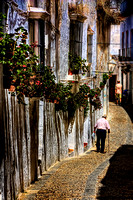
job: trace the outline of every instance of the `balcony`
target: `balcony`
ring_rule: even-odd
[[[121,4],[120,9],[121,15],[125,17],[127,17],[131,15],[132,13],[133,15],[132,2],[131,0],[124,0]]]
[[[133,46],[132,48],[128,48],[120,49],[119,52],[119,61],[133,61]]]

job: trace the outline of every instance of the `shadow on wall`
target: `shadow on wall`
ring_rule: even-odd
[[[99,190],[97,195],[97,199],[102,199],[100,200],[108,199],[106,200],[125,199],[133,199],[133,156],[133,145],[124,145],[122,146],[121,146],[110,160],[110,165],[107,172],[105,176],[102,180],[101,183],[102,183],[102,187]]]

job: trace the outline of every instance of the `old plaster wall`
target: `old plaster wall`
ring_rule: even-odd
[[[2,114],[3,116],[3,94],[2,96],[3,92],[3,66],[4,65],[0,64],[0,145],[1,149],[0,153],[0,199],[2,194],[1,193],[3,193],[4,185],[4,180],[3,182],[4,176],[4,147],[5,149],[4,142],[4,135],[3,126],[3,122],[2,118],[3,120]]]
[[[68,61],[69,45],[69,38],[70,24],[70,20],[68,14],[68,1],[62,1],[60,2],[61,12],[61,17],[59,29],[60,29],[60,51],[59,49],[60,55],[60,65],[59,74],[60,80],[65,80],[63,79],[67,80],[68,72]]]
[[[84,13],[87,17],[83,25],[83,36],[82,53],[82,57],[86,59],[87,61],[87,32],[88,28],[91,29],[92,33],[92,59],[91,70],[91,74],[95,74],[94,73],[96,66],[97,62],[96,57],[97,53],[96,50],[97,52],[96,46],[97,48],[97,35],[96,20],[97,16],[96,7],[96,1],[92,1],[90,0],[88,1],[84,1]],[[91,132],[92,134],[91,121],[91,114],[89,109],[88,115],[85,120],[84,125],[84,143],[88,143],[88,147],[89,149],[92,145]],[[91,80],[87,81],[85,82],[88,82],[91,88],[93,88],[93,81]],[[84,78],[83,76],[82,78]]]
[[[68,3],[73,3],[77,1],[73,1],[69,0],[70,1],[61,1],[60,6],[61,6],[61,10],[60,31],[60,69],[59,73],[60,77],[60,80],[67,80],[68,72],[68,62],[69,44],[70,24],[70,20],[68,10]],[[84,21],[83,25],[83,29],[82,48],[82,57],[86,59],[87,59],[87,31],[89,26],[91,30],[92,28],[93,36],[92,48],[93,56],[91,70],[92,71],[94,71],[96,66],[96,48],[97,42],[96,44],[97,39],[96,20],[97,13],[96,12],[96,1],[92,1],[91,0],[87,1],[83,1],[83,14],[88,18]],[[73,123],[73,127],[71,123],[69,126],[68,146],[70,150],[79,149],[81,149],[77,151],[82,154],[84,150],[83,147],[84,142],[89,144],[89,149],[91,146],[91,139],[90,114],[90,110],[86,119],[84,123],[83,121],[82,136],[82,140],[81,138],[82,144],[77,140],[78,134],[77,130],[76,129],[76,119],[78,122],[78,115],[77,117]],[[89,81],[89,86],[90,84],[92,88],[93,87],[91,81]],[[77,143],[77,141],[80,147],[76,148]],[[85,77],[81,77],[81,79],[83,78]],[[76,150],[75,153],[77,154]],[[85,81],[88,82],[88,81],[89,80]]]
[[[30,99],[25,97],[25,105],[21,104],[18,104],[16,97],[11,95],[8,90],[4,90],[5,96],[4,101],[3,116],[4,134],[3,143],[5,151],[4,150],[3,155],[1,158],[0,175],[1,185],[1,192],[3,196],[2,200],[15,199],[18,194],[26,189],[28,185],[39,178],[37,177],[41,175],[40,168],[42,172],[46,170],[58,161],[59,161],[68,157],[68,118],[67,113],[55,112],[55,105],[51,103],[47,103],[46,101],[40,101],[35,98]]]
[[[110,22],[107,15],[100,4],[99,3],[100,1],[98,0],[98,4],[97,15],[98,19],[97,20],[97,67],[96,69],[101,72],[97,75],[97,82],[99,86],[99,82],[102,81],[102,73],[104,73],[108,72],[108,66],[109,56],[110,50],[109,52],[110,44]],[[106,114],[108,114],[109,100],[108,88],[107,85],[104,87],[103,96],[103,112]]]
[[[40,101],[39,118],[39,158],[42,162],[42,171],[46,170],[52,165],[58,161],[59,161],[67,157],[68,155],[68,120],[67,113],[57,112],[55,110],[55,105],[52,103],[47,103],[45,100],[44,102]]]
[[[118,55],[119,54],[120,44],[120,25],[111,25],[111,30],[110,35],[111,33],[110,40],[110,54],[113,55]]]
[[[31,101],[25,97],[26,105],[18,105],[16,98],[10,95],[6,89],[5,91],[4,109],[4,128],[5,160],[2,156],[1,173],[2,171],[0,178],[3,184],[1,186],[2,190],[3,200],[10,199],[15,199],[19,192],[24,190],[30,183],[36,181],[40,172],[40,167],[41,167],[43,172],[56,162],[65,158],[68,156],[68,149],[70,144],[70,140],[74,142],[72,144],[76,155],[83,153],[84,149],[83,143],[87,140],[90,148],[91,146],[91,135],[90,128],[91,124],[90,119],[90,111],[84,123],[83,110],[76,110],[76,117],[74,120],[72,128],[72,137],[68,137],[68,133],[70,129],[70,125],[68,128],[68,118],[67,113],[55,112],[54,104],[48,103],[44,101],[40,101],[32,98]],[[59,26],[60,34],[59,45],[60,43],[59,53],[60,61],[59,59],[60,66],[59,70],[60,80],[67,79],[68,69],[69,36],[69,29],[70,21],[68,15],[68,1],[60,1],[61,13],[61,20]],[[17,9],[25,9],[27,4],[24,0],[22,5],[20,1],[17,1],[20,3],[18,8],[15,5],[9,4],[8,21],[8,31],[12,33],[16,27],[23,25],[28,31],[28,23],[24,12]],[[94,30],[93,38],[93,49],[94,57],[92,67],[94,70],[96,63],[96,31],[95,12],[93,13],[95,5],[95,2],[91,9],[92,17],[91,13],[84,25],[83,44],[83,57],[86,58],[87,51],[86,47],[87,35],[87,29],[89,25]],[[54,26],[52,26],[51,33],[51,66],[53,66],[55,71],[56,65],[56,42],[55,44],[56,35]],[[51,10],[52,15],[51,20],[52,24],[55,25],[54,10],[54,1],[52,1]],[[91,5],[91,1],[85,1],[88,7]],[[38,159],[40,160],[41,166],[38,168]],[[93,20],[91,20],[93,15]]]
[[[3,104],[4,104],[3,111],[3,120],[2,120],[4,128],[3,127],[4,135],[4,159],[3,157],[4,165],[4,175],[2,181],[3,182],[2,193],[3,197],[2,200],[11,199],[15,199],[19,192],[22,191],[29,185],[30,181],[30,150],[31,142],[29,120],[29,108],[28,101],[29,100],[25,99],[26,106],[18,104],[15,96],[11,96],[11,94],[9,94],[8,90],[4,90],[5,96]]]
[[[21,4],[19,0],[18,3],[19,1],[19,5],[17,8],[17,4],[15,4],[9,3],[8,6],[7,24],[7,31],[10,33],[14,33],[14,30],[19,27],[22,26],[26,29],[28,30],[28,25],[27,14],[26,10],[27,6],[27,1],[26,1]]]

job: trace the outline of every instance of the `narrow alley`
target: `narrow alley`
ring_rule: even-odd
[[[36,182],[32,185],[23,193],[21,193],[18,199],[21,200],[43,200],[47,199],[51,200],[55,199],[59,200],[76,200],[80,199],[84,200],[103,199],[113,200],[118,199],[126,199],[130,200],[133,199],[133,190],[132,186],[133,182],[133,176],[132,172],[133,166],[133,134],[132,123],[127,113],[122,107],[115,104],[111,102],[109,106],[109,111],[108,120],[111,126],[111,132],[109,136],[109,141],[106,137],[106,154],[97,153],[95,150],[95,146],[83,154],[78,157],[69,158],[63,161],[57,163],[48,170],[49,171],[44,172],[42,177]]]
[[[133,112],[133,12],[131,0],[11,0],[1,0],[0,13],[0,200],[93,200],[98,199],[105,200],[133,200]],[[99,141],[102,141],[101,148],[99,148]],[[105,128],[108,130],[107,136]]]

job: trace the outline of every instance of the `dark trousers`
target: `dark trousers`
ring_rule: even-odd
[[[96,133],[97,137],[97,142],[96,147],[97,145],[97,151],[105,152],[104,151],[105,144],[106,134],[106,130],[101,129],[97,129]],[[100,142],[101,144],[101,149],[100,146]]]

